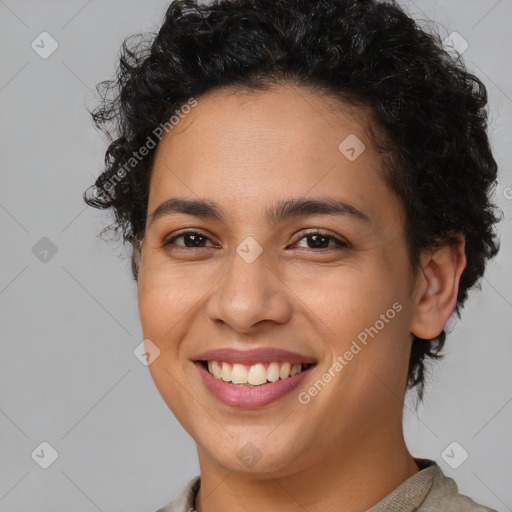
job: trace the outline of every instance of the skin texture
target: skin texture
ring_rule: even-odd
[[[148,367],[162,398],[196,442],[201,472],[201,487],[195,507],[200,512],[225,510],[346,511],[367,510],[418,470],[402,438],[402,411],[412,333],[426,339],[440,333],[455,305],[459,278],[465,264],[464,241],[424,252],[417,274],[410,273],[401,204],[382,179],[380,158],[369,141],[365,112],[299,86],[280,84],[265,92],[236,93],[230,88],[218,89],[198,99],[198,104],[159,144],[152,169],[146,231],[142,246],[138,285],[139,312],[144,336],[158,347],[161,355]],[[318,364],[296,391],[266,406],[244,411],[219,402],[204,385],[193,362],[205,349],[275,347],[314,357]],[[336,198],[352,204],[367,217],[320,215],[293,218],[271,227],[263,213],[276,202],[291,198]],[[325,373],[364,329],[374,325],[397,302],[403,307],[306,406],[297,397]],[[217,203],[225,216],[223,222],[184,214],[167,215],[149,222],[154,209],[168,198],[205,199]],[[349,161],[338,149],[340,142],[354,133],[367,147],[355,161]],[[235,252],[238,245],[250,235],[263,247],[263,254],[249,264]],[[188,227],[207,237],[196,249],[182,237],[165,247],[170,236]],[[236,455],[249,442],[256,446],[262,458],[250,469]],[[305,235],[318,231],[349,243],[348,248],[339,248],[331,238],[318,249]]]

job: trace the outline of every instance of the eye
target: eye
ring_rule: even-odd
[[[314,231],[306,234],[299,238],[296,243],[300,242],[300,241],[305,239],[307,245],[302,247],[317,249],[327,249],[331,248],[338,249],[344,249],[349,247],[349,244],[345,241],[339,238],[324,232],[318,231]]]
[[[210,247],[220,247],[211,243],[211,239],[205,235],[197,231],[188,230],[177,234],[166,240],[163,245],[168,246],[173,245],[177,248],[184,249],[192,249]],[[301,247],[316,249],[344,249],[349,247],[349,243],[333,235],[316,230],[305,234],[294,243],[296,244],[306,239],[306,245]],[[177,243],[175,242],[183,238],[183,243]],[[210,241],[210,245],[205,245]]]
[[[165,241],[163,246],[168,246],[172,244],[179,247],[190,248],[196,248],[205,247],[205,241],[211,241],[209,237],[199,232],[188,230],[180,233]],[[176,244],[175,241],[183,238],[184,244]],[[211,247],[215,247],[212,243]]]

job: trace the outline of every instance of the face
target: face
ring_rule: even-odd
[[[291,473],[342,452],[347,459],[401,428],[401,410],[410,350],[411,286],[401,204],[382,179],[381,160],[368,138],[365,112],[305,89],[279,84],[269,91],[242,94],[226,88],[206,94],[158,144],[151,176],[147,222],[138,281],[139,313],[148,350],[159,354],[148,368],[164,401],[197,443],[200,459],[239,472],[272,471],[275,476]]]

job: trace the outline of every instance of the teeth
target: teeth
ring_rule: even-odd
[[[254,385],[261,385],[267,381],[267,372],[262,363],[251,366],[249,371],[247,380],[249,384]]]
[[[290,372],[290,376],[292,376],[296,374],[300,373],[301,369],[302,369],[302,365],[300,364],[294,364],[291,368]]]
[[[273,362],[266,365],[260,363],[250,366],[246,366],[238,363],[232,364],[226,362],[208,361],[208,370],[215,378],[235,384],[241,384],[260,385],[269,382],[274,382],[280,379],[285,379],[301,372],[304,368],[302,363],[292,364],[288,362],[283,363]]]
[[[271,362],[267,370],[267,377],[266,377],[270,382],[274,382],[278,380],[280,376],[280,371],[279,364],[275,362]]]
[[[211,362],[212,369],[210,370],[210,366],[209,365],[209,369],[213,374],[217,379],[221,379],[222,370],[220,365],[219,365],[217,361],[212,361],[214,362]]]
[[[223,380],[227,382],[231,381],[232,370],[232,366],[228,363],[222,363],[221,378]]]
[[[248,378],[247,371],[245,366],[240,364],[234,364],[232,369],[231,378],[231,382],[235,384],[243,384],[248,382]]]
[[[285,363],[281,366],[280,371],[280,378],[283,379],[287,378],[290,374],[290,371],[291,367],[290,363]]]

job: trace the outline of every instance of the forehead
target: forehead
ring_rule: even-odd
[[[278,200],[290,197],[332,194],[359,203],[371,198],[367,207],[371,209],[382,199],[391,195],[382,177],[380,156],[373,148],[373,144],[368,135],[369,116],[366,110],[345,104],[334,98],[318,94],[307,88],[280,84],[264,91],[237,91],[231,88],[217,89],[197,99],[197,103],[162,139],[157,148],[151,178],[149,211],[169,196],[208,197],[220,203],[229,200],[234,207]]]
[[[271,154],[264,158],[268,161],[270,156],[279,163],[278,155],[282,155],[282,159],[291,154],[296,155],[296,159],[306,157],[308,161],[315,157],[319,159],[325,151],[340,157],[338,145],[349,135],[354,135],[371,145],[367,132],[369,124],[369,109],[350,105],[328,95],[315,92],[310,88],[287,84],[274,84],[267,90],[255,90],[227,87],[214,90],[198,98],[196,106],[180,116],[180,120],[173,129],[164,135],[157,152],[178,145],[187,150],[193,145],[194,152],[186,157],[201,157],[206,151],[209,157],[219,155],[227,166],[231,161],[227,158],[246,160],[252,164],[261,149],[272,150]],[[365,154],[365,160],[380,165],[375,153]],[[261,160],[267,155],[261,154]]]

